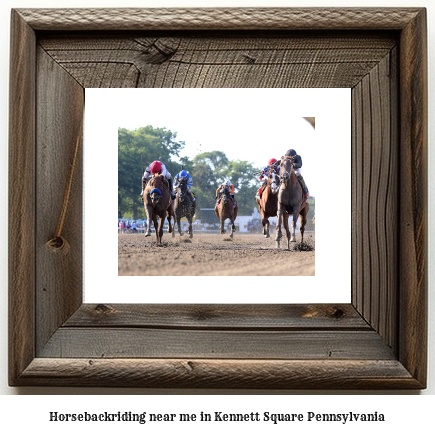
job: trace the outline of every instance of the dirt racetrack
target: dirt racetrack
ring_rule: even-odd
[[[262,234],[242,234],[236,232],[233,239],[226,235],[195,232],[191,240],[186,233],[182,238],[178,233],[173,237],[165,232],[163,238],[163,246],[157,246],[154,232],[150,237],[146,237],[142,234],[126,234],[118,235],[118,275],[123,276],[165,275],[170,276],[184,275],[205,276],[217,275],[242,276],[268,275],[277,276],[311,276],[315,274],[315,253],[314,248],[315,238],[314,233],[306,233],[303,246],[300,242],[300,233],[296,233],[297,243],[292,243],[290,252],[287,248],[287,243],[284,233],[281,243],[281,248],[277,250],[274,233],[268,240]]]

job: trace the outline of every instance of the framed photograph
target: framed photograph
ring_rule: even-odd
[[[427,79],[426,10],[422,8],[270,8],[254,9],[13,9],[11,23],[9,202],[10,224],[20,229],[9,234],[9,382],[11,386],[61,386],[268,389],[421,389],[427,386]],[[238,89],[345,88],[351,91],[351,213],[351,260],[343,272],[352,274],[349,285],[351,303],[209,303],[166,300],[158,303],[84,303],[84,233],[83,201],[87,180],[84,172],[85,88],[234,88]],[[340,167],[334,167],[334,148],[328,157],[333,181],[329,200],[323,199],[324,208],[337,216],[330,237],[340,237],[341,196]],[[294,276],[276,281],[285,291]],[[90,241],[98,246],[100,234]],[[316,255],[316,269],[323,258]],[[100,148],[104,165],[104,141]],[[243,289],[243,276],[237,283]]]

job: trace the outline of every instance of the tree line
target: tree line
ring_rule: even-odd
[[[251,215],[256,206],[255,193],[258,187],[254,173],[261,169],[246,161],[228,159],[224,152],[216,151],[200,153],[191,159],[187,157],[180,157],[180,153],[185,147],[185,142],[177,140],[177,134],[165,128],[155,128],[150,125],[133,130],[118,128],[118,219],[126,218],[141,219],[146,218],[143,203],[140,199],[141,181],[143,170],[153,161],[158,160],[163,162],[173,177],[184,168],[193,177],[193,191],[197,201],[196,218],[212,223],[217,220],[213,212],[202,211],[201,208],[214,208],[216,190],[226,179],[230,179],[235,188],[235,196],[238,203],[238,215]]]

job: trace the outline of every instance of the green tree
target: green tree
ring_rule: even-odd
[[[153,128],[151,125],[133,130],[128,130],[124,128],[118,128],[118,218],[144,218],[145,214],[142,203],[139,197],[143,168],[147,166],[154,160],[159,160],[163,162],[171,173],[176,173],[180,165],[172,159],[178,157],[180,152],[185,146],[184,142],[180,142],[176,141],[176,134],[165,128]]]
[[[246,161],[236,160],[231,160],[225,166],[220,168],[218,175],[219,183],[224,182],[225,179],[229,179],[233,184],[235,189],[235,195],[238,205],[238,215],[251,215],[256,206],[255,193],[258,187],[256,183],[254,173],[259,170]]]
[[[210,151],[212,152],[207,152],[199,154],[195,156],[193,162],[196,164],[200,163],[204,163],[208,165],[213,171],[218,170],[227,165],[229,161],[225,154],[221,151]]]

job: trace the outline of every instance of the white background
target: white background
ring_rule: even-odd
[[[85,302],[90,303],[333,303],[350,303],[351,287],[351,103],[350,89],[129,89],[86,89],[84,162],[85,166]],[[118,126],[122,126],[128,121],[130,125],[145,126],[150,119],[154,128],[165,126],[173,131],[183,131],[185,136],[194,142],[194,132],[208,150],[223,150],[234,159],[256,158],[259,164],[271,155],[283,155],[288,148],[294,147],[302,156],[304,177],[316,197],[316,257],[315,276],[270,277],[260,276],[167,277],[160,291],[149,290],[159,285],[161,277],[118,276],[117,219],[117,167]],[[337,214],[331,211],[328,202],[330,183],[324,180],[339,178],[339,190],[334,194],[339,194],[344,205],[340,214],[340,229],[337,228]],[[270,145],[263,146],[262,140],[256,142],[255,135],[236,138],[238,131],[254,130],[260,138],[268,134]],[[217,119],[230,130],[228,134],[217,133],[214,144],[208,144],[214,129],[220,128],[209,119]],[[309,114],[316,117],[316,131],[301,117]],[[182,105],[191,118],[177,119],[178,106]],[[196,130],[195,122],[197,110],[207,115],[196,122],[206,128]],[[236,141],[229,150],[218,143],[228,141],[228,137]],[[229,101],[241,101],[235,111],[228,109]],[[161,107],[153,102],[172,100],[171,106]],[[94,227],[97,223],[101,235],[96,243]],[[144,107],[143,100],[152,108],[148,113]],[[106,204],[103,219],[101,215],[102,203]],[[140,177],[138,173],[137,189],[139,194]],[[283,137],[282,131],[288,129],[288,133]],[[268,107],[263,112],[258,107]],[[104,154],[104,164],[100,164]]]
[[[0,391],[4,396],[0,397],[0,425],[11,431],[26,428],[33,431],[60,432],[95,431],[96,425],[81,426],[65,424],[48,426],[47,411],[63,411],[98,410],[103,407],[109,411],[126,409],[148,411],[150,407],[155,411],[170,411],[177,408],[198,412],[202,409],[241,411],[248,409],[252,411],[254,404],[265,411],[270,407],[289,412],[296,407],[308,412],[312,407],[317,411],[328,410],[332,407],[338,411],[384,411],[389,417],[388,423],[375,425],[345,425],[342,429],[352,429],[352,433],[383,432],[391,430],[398,433],[422,428],[424,422],[431,424],[434,404],[435,379],[434,370],[435,351],[433,314],[435,307],[433,292],[434,269],[431,260],[435,243],[434,234],[429,224],[430,249],[429,254],[429,387],[424,391],[387,392],[383,391],[355,391],[353,396],[342,396],[353,392],[320,391],[315,393],[332,395],[327,398],[323,396],[292,396],[293,394],[304,395],[304,392],[286,391],[282,392],[240,391],[225,391],[236,396],[210,396],[221,391],[163,390],[142,390],[67,388],[8,388],[7,383],[7,234],[15,227],[7,225],[7,158],[8,112],[9,16],[11,7],[97,7],[204,6],[321,6],[349,7],[349,0],[336,1],[326,0],[309,1],[263,0],[228,0],[224,1],[166,0],[162,1],[142,0],[73,0],[62,2],[52,0],[34,1],[3,0],[0,5],[1,37],[0,123],[0,176],[1,182],[0,203],[5,204],[0,213],[0,279],[1,284],[0,301],[1,305],[0,326]],[[429,127],[429,141],[432,135],[435,124],[433,105],[435,82],[431,77],[434,66],[434,36],[435,6],[430,0],[420,1],[403,0],[385,1],[360,0],[351,6],[393,7],[422,6],[428,8],[429,40]],[[304,426],[304,431],[313,432],[322,429],[338,429],[343,425],[316,425],[312,427]],[[434,181],[434,175],[430,175],[429,219],[433,218],[434,189],[430,187]],[[131,395],[120,398],[113,396],[93,398],[91,394],[118,394]],[[294,426],[285,425],[269,432],[291,432]],[[128,425],[129,430],[141,432],[146,429],[150,432],[150,427]],[[434,166],[432,144],[430,142],[429,173]],[[99,426],[110,432],[119,432],[120,426]],[[189,394],[192,396],[136,396],[141,395]],[[259,428],[248,426],[251,432],[264,432],[264,425]],[[212,432],[230,427],[219,425],[213,427]],[[32,396],[5,396],[11,395],[38,395],[48,395],[43,397]],[[239,397],[240,392],[257,396]],[[207,397],[191,395],[196,393],[211,395]],[[240,430],[240,425],[232,425],[231,429]],[[75,394],[84,395],[73,399],[69,396]],[[183,429],[190,431],[194,429],[189,425]],[[51,395],[67,395],[59,398]],[[431,396],[419,397],[418,394]],[[399,396],[382,396],[386,394]]]

